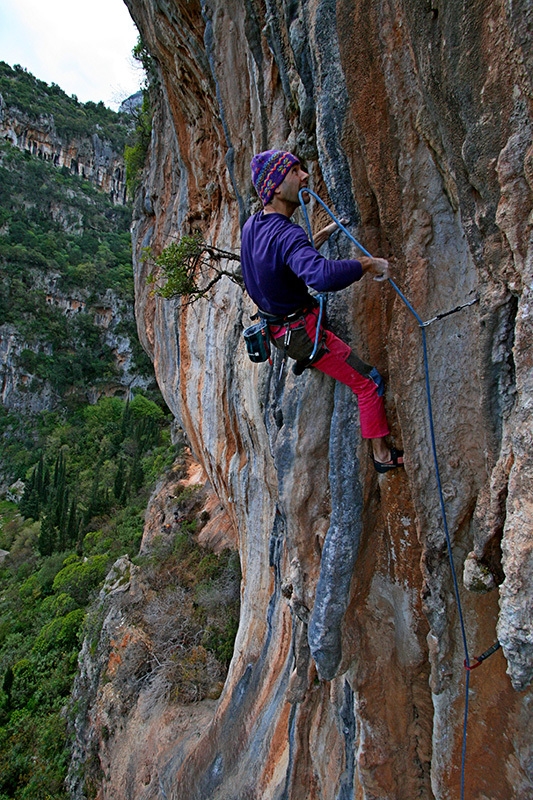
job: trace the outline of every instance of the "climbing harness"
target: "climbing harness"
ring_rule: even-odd
[[[270,326],[284,328],[282,349],[283,353],[280,369],[279,378],[281,378],[286,361],[293,332],[304,324],[308,314],[315,313],[318,307],[317,323],[311,352],[305,356],[291,356],[296,359],[292,370],[298,377],[305,369],[313,364],[322,353],[320,346],[326,298],[326,294],[318,294],[313,297],[313,302],[309,307],[298,309],[286,315],[276,315],[268,313],[260,309],[250,318],[254,320],[260,318],[261,321],[244,329],[243,334],[248,356],[252,362],[257,363],[268,361],[272,366],[271,349],[271,342],[275,342],[278,337],[273,335],[270,330]]]
[[[465,682],[465,704],[463,722],[462,753],[461,762],[461,800],[464,800],[466,756],[466,744],[469,703],[469,690],[470,672],[477,667],[488,657],[499,648],[499,641],[474,660],[478,663],[471,664],[468,648],[464,619],[460,597],[458,580],[453,559],[452,545],[448,525],[437,454],[429,374],[429,363],[425,328],[430,324],[477,302],[477,297],[464,304],[424,322],[393,280],[389,276],[388,281],[417,322],[421,331],[422,340],[426,395],[431,444],[441,512],[455,597],[459,620],[464,652]],[[299,191],[299,198],[311,243],[313,240],[310,223],[303,195],[307,194],[315,198],[326,211],[332,219],[365,256],[372,258],[371,254],[360,244],[316,193],[306,188]]]
[[[313,349],[310,355],[305,359],[296,362],[293,367],[293,373],[297,376],[301,375],[306,368],[312,365],[319,355],[319,351],[320,337],[322,329],[322,323],[327,296],[325,293],[318,293],[315,297],[319,305],[319,310]]]
[[[322,321],[326,299],[326,295],[322,293],[315,296],[319,309],[313,348],[309,356],[295,362],[293,369],[294,374],[298,376],[308,367],[312,365],[319,353],[319,349]],[[292,330],[291,319],[297,316],[297,320],[304,320],[309,310],[304,309],[282,318],[281,324],[285,327],[285,331],[283,343],[283,355],[280,367],[279,379],[281,379],[286,361],[292,334]],[[270,324],[276,324],[275,320]],[[262,315],[263,311],[258,313]]]

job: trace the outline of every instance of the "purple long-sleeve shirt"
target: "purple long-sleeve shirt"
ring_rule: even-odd
[[[246,290],[261,311],[278,315],[286,315],[309,304],[310,298],[307,286],[319,292],[342,290],[362,277],[363,271],[360,262],[356,260],[330,260],[322,257],[310,243],[303,229],[281,213],[267,213],[259,212],[248,219],[243,227],[241,239],[241,264]]]

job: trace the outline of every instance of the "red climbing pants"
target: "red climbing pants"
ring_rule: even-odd
[[[361,432],[362,437],[369,439],[386,437],[389,433],[383,398],[379,392],[379,383],[372,379],[371,374],[379,376],[374,368],[359,359],[349,346],[332,332],[322,326],[318,357],[311,366],[348,386],[357,397],[359,408]],[[290,335],[287,331],[287,325],[269,325],[270,333],[276,347],[285,351],[288,356],[302,362],[311,355],[315,341],[318,318],[318,307],[303,313],[301,317],[289,323]]]

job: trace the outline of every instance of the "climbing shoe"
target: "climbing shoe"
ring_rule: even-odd
[[[388,462],[380,462],[373,458],[374,466],[377,472],[382,474],[399,467],[403,467],[403,451],[392,447],[390,448],[391,458]]]

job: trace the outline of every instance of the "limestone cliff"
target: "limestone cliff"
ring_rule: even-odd
[[[503,647],[471,675],[465,798],[524,799],[533,797],[531,710],[533,669],[532,458],[533,373],[531,368],[532,288],[531,193],[533,188],[531,3],[503,1],[371,0],[284,0],[125,0],[161,75],[161,96],[155,116],[149,164],[134,223],[138,327],[167,402],[180,421],[233,525],[242,564],[241,621],[228,677],[218,706],[172,745],[165,743],[149,776],[131,767],[127,797],[139,800],[273,800],[458,798],[465,677],[464,657],[431,452],[419,325],[389,285],[366,281],[329,299],[330,320],[387,379],[386,401],[395,441],[406,449],[406,471],[377,478],[359,434],[356,402],[345,388],[312,371],[300,376],[248,362],[240,335],[255,308],[232,282],[220,281],[210,299],[187,306],[153,297],[145,280],[150,266],[139,257],[144,246],[156,252],[180,235],[200,228],[207,242],[238,250],[240,225],[257,206],[248,171],[251,155],[275,145],[296,151],[307,163],[315,190],[358,230],[358,238],[375,254],[392,258],[394,279],[425,321],[477,297],[479,302],[429,325],[427,333],[437,451],[470,654],[476,656],[498,639]],[[110,767],[99,785],[99,798],[119,797]],[[331,248],[355,253],[340,239]]]
[[[115,374],[83,389],[88,402],[96,402],[101,395],[111,396],[119,392],[127,395],[134,389],[140,387],[146,389],[152,382],[151,375],[140,375],[134,361],[133,340],[127,329],[127,323],[131,321],[133,313],[132,305],[109,289],[95,299],[81,289],[69,295],[57,289],[58,275],[48,275],[47,286],[42,287],[46,303],[68,318],[76,314],[86,316],[94,322],[95,329],[99,332],[102,346],[108,348],[113,363]],[[0,328],[0,402],[5,409],[31,414],[56,408],[60,401],[60,394],[49,381],[32,372],[32,368],[24,365],[23,356],[28,353],[53,355],[53,347],[46,342],[28,343],[14,324],[2,324]]]
[[[79,175],[94,184],[96,188],[106,193],[114,203],[123,205],[126,201],[126,191],[125,170],[123,152],[117,152],[111,143],[96,131],[91,136],[81,135],[64,136],[58,133],[53,115],[31,115],[6,102],[0,93],[0,138],[5,139],[21,150],[66,169],[72,174]]]

